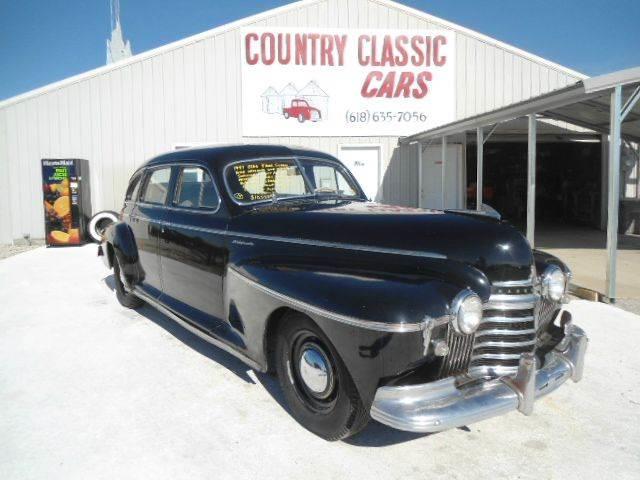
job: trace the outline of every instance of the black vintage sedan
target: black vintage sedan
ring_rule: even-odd
[[[269,145],[244,145],[181,150],[158,156],[140,167],[132,176],[118,222],[108,227],[99,250],[109,268],[113,268],[118,301],[126,307],[137,308],[145,302],[165,313],[188,330],[236,356],[258,371],[276,373],[293,417],[307,429],[328,440],[342,439],[361,430],[371,417],[390,426],[408,431],[431,432],[462,426],[514,410],[530,414],[536,399],[554,390],[568,379],[581,380],[587,337],[563,308],[570,272],[559,259],[533,250],[518,231],[496,218],[467,211],[450,212],[390,206],[369,202],[351,173],[335,158],[323,152]]]

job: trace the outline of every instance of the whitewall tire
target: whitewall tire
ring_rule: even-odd
[[[113,223],[118,222],[118,214],[113,211],[102,211],[95,214],[90,221],[87,228],[89,237],[95,242],[100,243],[102,240],[102,236],[106,228]]]

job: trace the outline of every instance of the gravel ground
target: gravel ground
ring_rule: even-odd
[[[40,244],[35,244],[31,245],[0,245],[0,260],[37,248],[43,245]]]
[[[113,293],[113,278],[96,256],[95,246],[63,249],[37,249],[0,261],[0,478],[4,480],[53,479],[203,478],[232,479],[343,478],[430,479],[637,479],[640,469],[640,357],[636,354],[640,331],[640,317],[608,305],[577,300],[566,306],[590,336],[584,379],[578,384],[568,383],[536,403],[534,414],[526,417],[516,412],[465,427],[432,435],[404,433],[373,422],[359,435],[345,442],[327,443],[300,427],[288,414],[275,378],[253,372],[237,360],[196,337],[148,306],[134,312],[118,305]]]

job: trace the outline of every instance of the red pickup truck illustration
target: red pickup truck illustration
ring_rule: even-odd
[[[283,110],[284,119],[297,118],[300,123],[302,123],[307,120],[314,122],[321,120],[321,111],[318,109],[309,105],[307,101],[303,99],[293,99],[290,107],[285,107]]]

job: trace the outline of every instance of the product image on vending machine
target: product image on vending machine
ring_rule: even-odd
[[[47,246],[81,245],[84,241],[87,223],[91,215],[91,204],[89,182],[89,166],[87,160],[77,159],[42,159],[42,181],[45,227],[45,237]]]

